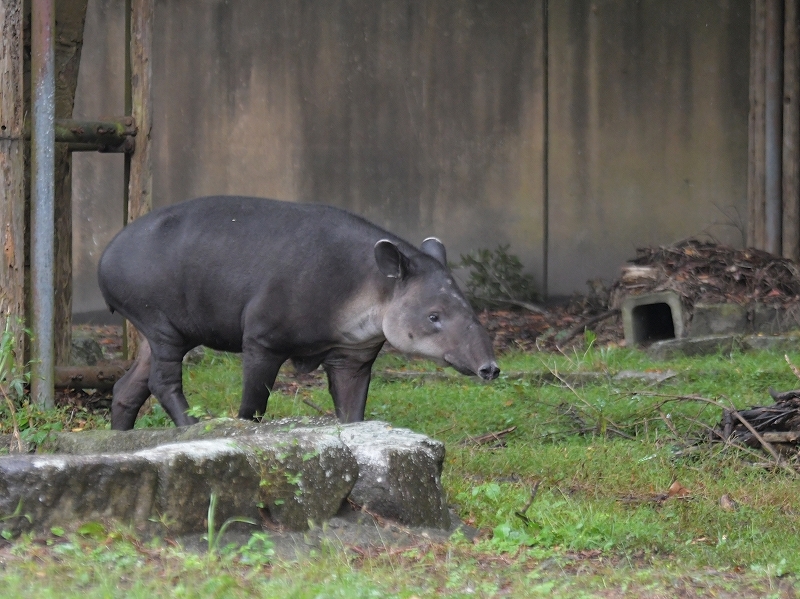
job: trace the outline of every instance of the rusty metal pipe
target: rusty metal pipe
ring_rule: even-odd
[[[55,370],[55,387],[59,389],[85,389],[89,388],[104,391],[112,390],[113,386],[127,371],[132,366],[132,361],[117,361],[101,365],[93,366],[58,366]]]
[[[32,44],[32,136],[31,157],[32,179],[31,202],[31,281],[33,312],[32,317],[32,359],[31,386],[32,400],[43,409],[51,408],[54,404],[54,237],[55,233],[54,216],[54,125],[55,115],[54,0],[32,0],[31,8]]]
[[[96,121],[82,121],[70,119],[54,119],[54,141],[69,144],[71,150],[74,146],[76,151],[127,152],[131,152],[135,149],[134,137],[137,133],[133,117],[127,116],[112,120]],[[23,132],[24,138],[30,140],[32,137],[30,121],[25,120]]]
[[[135,136],[136,132],[135,124],[132,117],[128,116],[98,121],[85,121],[70,119],[54,119],[53,123],[54,131],[54,138],[55,142],[78,143],[121,143],[127,136]],[[26,139],[31,139],[31,123],[27,119],[24,124],[23,134]]]

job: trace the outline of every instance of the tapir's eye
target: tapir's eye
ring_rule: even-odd
[[[434,324],[439,322],[440,318],[438,313],[431,313],[428,318],[429,318],[430,322],[434,323]]]

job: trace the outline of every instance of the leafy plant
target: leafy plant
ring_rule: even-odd
[[[210,496],[210,500],[207,517],[208,528],[207,533],[208,551],[209,555],[215,554],[218,550],[220,540],[229,526],[236,522],[244,523],[252,525],[257,525],[256,521],[250,518],[242,517],[231,517],[225,520],[217,532],[215,520],[218,497],[217,492],[212,492]]]
[[[270,563],[275,554],[274,543],[266,532],[253,532],[247,543],[240,546],[235,543],[231,543],[225,546],[221,552],[224,556],[237,558],[240,563],[246,565],[255,565],[264,566]]]
[[[24,518],[30,523],[33,521],[32,516],[27,513],[23,513],[23,501],[21,497],[13,513],[0,517],[0,522],[5,522],[9,520],[14,520],[18,518]],[[0,533],[3,539],[10,540],[13,536],[13,531],[4,528]]]
[[[16,343],[14,333],[11,328],[11,317],[7,315],[2,336],[0,336],[0,393],[8,409],[12,427],[12,433],[16,441],[19,451],[22,452],[26,449],[20,434],[20,426],[17,420],[15,405],[21,402],[25,394],[25,388],[29,380],[30,374],[20,369],[17,362],[15,349]]]
[[[461,261],[454,266],[458,268],[465,268],[469,270],[469,276],[466,282],[467,292],[474,304],[479,308],[500,304],[510,304],[538,311],[542,310],[531,303],[537,301],[539,296],[532,275],[524,273],[522,264],[517,256],[509,253],[510,245],[498,245],[496,250],[483,248],[461,255]]]
[[[29,379],[29,375],[19,368],[16,361],[15,340],[14,332],[11,328],[11,320],[8,316],[5,321],[4,329],[0,338],[0,390],[6,399],[21,399],[24,395],[25,391],[25,387]]]

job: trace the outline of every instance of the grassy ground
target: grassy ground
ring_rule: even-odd
[[[212,555],[197,555],[168,540],[144,543],[123,530],[92,526],[80,533],[18,539],[0,548],[0,586],[3,596],[345,597],[521,596],[682,597],[792,597],[800,565],[800,480],[787,468],[769,468],[770,455],[717,444],[698,443],[721,418],[721,408],[698,397],[738,408],[769,404],[768,387],[786,391],[800,386],[781,354],[763,352],[652,362],[640,351],[592,348],[587,349],[565,355],[542,354],[508,355],[499,360],[505,374],[488,386],[457,375],[446,377],[432,365],[388,355],[379,358],[367,408],[368,416],[431,435],[447,443],[444,487],[463,520],[482,531],[475,543],[459,537],[444,545],[424,541],[407,551],[382,547],[366,553],[335,543],[299,561],[287,563],[270,556],[268,540],[258,536],[250,546]],[[187,368],[186,385],[190,403],[200,415],[229,416],[237,413],[240,384],[239,361],[235,356],[210,354],[198,365]],[[287,375],[269,403],[269,417],[317,413],[305,400],[328,409],[332,404],[323,384],[296,385]],[[21,406],[15,414],[23,434],[32,440],[57,427],[77,429],[108,425],[103,418],[69,410],[43,415]],[[614,378],[620,371],[632,371],[673,375],[659,383],[640,378]],[[513,428],[500,444],[473,442],[480,434]],[[165,425],[163,413],[156,407],[139,425]],[[6,406],[0,426],[10,428],[10,410]],[[800,365],[800,353],[788,357]]]

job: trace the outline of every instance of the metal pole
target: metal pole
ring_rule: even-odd
[[[32,321],[32,365],[31,388],[33,402],[46,410],[54,405],[54,212],[54,119],[55,115],[54,0],[32,0],[32,45],[32,138],[31,157],[32,179],[31,202],[31,259],[32,265],[31,282],[33,310]]]

